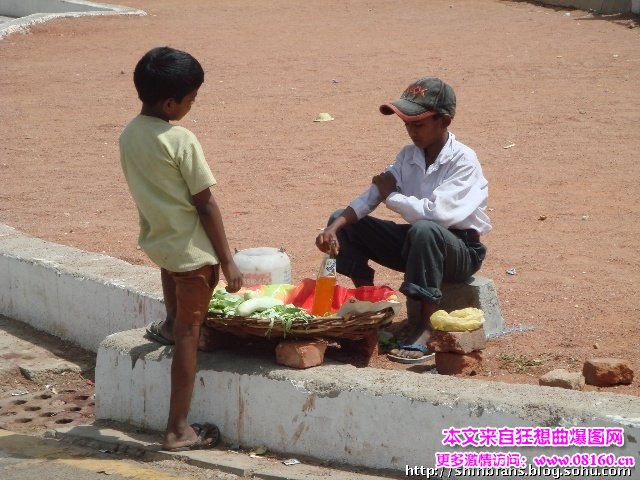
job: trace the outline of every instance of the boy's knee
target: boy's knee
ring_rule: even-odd
[[[413,224],[409,230],[409,235],[414,239],[427,239],[436,238],[441,236],[440,227],[435,223],[431,221],[425,220],[419,220]]]
[[[339,209],[335,211],[334,211],[329,218],[327,225],[329,225],[335,221],[344,211],[344,209]]]

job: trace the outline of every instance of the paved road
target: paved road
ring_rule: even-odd
[[[0,430],[0,480],[33,480],[37,478],[46,478],[50,480],[129,480],[133,478],[139,480],[178,480],[209,479],[232,480],[240,478],[236,476],[213,470],[194,471],[193,467],[177,465],[161,465],[157,462],[146,463],[117,457],[113,455],[64,444],[56,440],[43,438]]]

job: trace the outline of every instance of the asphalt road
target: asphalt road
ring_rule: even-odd
[[[0,480],[32,480],[36,478],[45,478],[52,480],[184,480],[204,479],[235,480],[237,476],[209,469],[204,470],[174,462],[144,462],[120,458],[115,455],[64,444],[56,440],[0,430]]]

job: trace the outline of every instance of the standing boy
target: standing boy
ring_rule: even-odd
[[[242,287],[242,276],[234,262],[228,244],[220,211],[210,189],[216,182],[207,164],[201,147],[195,135],[185,128],[168,123],[181,120],[189,111],[204,80],[204,72],[199,62],[188,53],[166,47],[151,49],[139,60],[134,72],[134,83],[142,104],[141,112],[126,126],[120,137],[120,154],[123,171],[139,213],[140,232],[138,242],[150,259],[160,267],[163,292],[167,313],[167,320],[148,326],[148,334],[162,343],[175,344],[171,369],[171,392],[168,422],[162,445],[163,449],[172,451],[212,447],[217,443],[220,434],[216,426],[210,424],[190,426],[187,420],[195,378],[198,341],[213,290],[218,282],[220,266],[228,283],[227,290],[233,293]]]
[[[375,271],[367,264],[369,260],[405,274],[399,291],[407,296],[421,301],[421,321],[413,326],[406,343],[395,355],[415,359],[414,350],[426,351],[425,343],[429,336],[430,316],[438,309],[442,281],[461,282],[479,270],[487,250],[480,240],[480,236],[489,232],[491,227],[486,211],[488,195],[487,183],[474,151],[456,140],[448,128],[455,114],[456,100],[453,89],[438,78],[425,77],[413,82],[399,98],[379,107],[384,115],[396,114],[404,123],[413,144],[405,146],[397,155],[395,163],[373,178],[371,187],[345,209],[335,212],[330,218],[328,227],[316,238],[316,246],[325,253],[334,245],[338,244],[337,271],[350,277],[356,286],[373,285]],[[399,224],[370,217],[370,213],[382,202],[391,210],[401,215],[408,224]]]

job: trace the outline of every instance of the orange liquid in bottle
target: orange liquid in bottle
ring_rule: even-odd
[[[325,315],[325,314],[330,312],[333,299],[334,288],[336,284],[336,280],[335,276],[326,276],[320,277],[316,280],[316,285],[314,299],[311,311],[312,315],[319,316]]]

